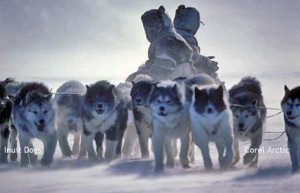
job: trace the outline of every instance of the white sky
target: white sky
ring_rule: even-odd
[[[234,74],[244,75],[265,72],[271,73],[300,71],[300,0],[227,0],[161,1],[81,0],[0,0],[0,79],[7,77],[14,77],[18,80],[62,80],[74,79],[92,81],[103,79],[115,81],[122,81],[141,64],[147,59],[147,50],[149,46],[145,36],[140,17],[145,11],[164,5],[172,19],[179,4],[183,4],[197,8],[200,12],[201,19],[206,24],[200,28],[196,36],[204,55],[214,55],[219,63],[220,69],[219,73],[221,78]]]

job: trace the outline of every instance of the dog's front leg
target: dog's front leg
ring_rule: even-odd
[[[98,161],[99,159],[94,149],[93,142],[95,135],[96,134],[91,133],[88,135],[83,135],[85,139],[83,140],[85,141],[88,154],[88,159],[91,161]]]
[[[146,124],[147,123],[141,122],[137,123],[136,124],[137,131],[138,133],[138,137],[140,145],[141,152],[142,156],[142,158],[149,158],[149,152],[148,141],[150,137],[150,131],[151,131]]]
[[[74,135],[74,142],[72,148],[72,155],[77,155],[79,153],[80,139],[80,132],[76,132]]]
[[[245,165],[250,164],[249,166],[256,166],[255,161],[257,159],[258,153],[259,148],[262,142],[262,135],[257,135],[259,136],[254,136],[251,140],[251,144],[249,150],[251,152],[246,153],[246,155],[244,157],[244,163]],[[251,163],[254,162],[254,164]]]
[[[0,150],[0,163],[7,163],[7,154],[8,156],[7,150],[8,146],[9,132],[10,134],[8,125],[6,125],[4,129],[1,133],[0,139],[1,143]]]
[[[13,151],[14,152],[10,154],[10,160],[13,161],[17,160],[18,155],[17,146],[17,131],[14,125],[12,123],[10,127],[11,128],[10,131],[10,140],[11,148]]]
[[[288,147],[290,152],[290,156],[292,164],[292,173],[296,173],[300,171],[300,161],[299,154],[300,148],[298,143],[296,143],[296,140],[290,141],[292,140],[288,139]]]
[[[160,172],[164,170],[163,157],[164,153],[163,150],[165,135],[162,130],[162,129],[159,124],[153,124],[153,133],[152,142],[154,151],[155,161],[155,166],[154,171],[156,172]]]
[[[72,152],[68,143],[67,139],[68,135],[68,132],[62,128],[58,128],[57,132],[59,145],[62,152],[63,156],[71,156],[72,154]]]
[[[118,143],[118,140],[110,140],[106,138],[106,144],[105,157],[104,157],[106,162],[110,162],[114,159]]]
[[[191,134],[187,133],[185,135],[180,138],[181,142],[180,153],[180,158],[181,164],[183,168],[190,168],[190,166],[188,157],[189,151],[190,153],[191,141],[190,135]]]
[[[173,140],[169,138],[166,138],[165,141],[164,146],[165,144],[165,149],[167,157],[167,167],[172,168],[176,167],[175,166],[175,164],[173,150],[174,140],[176,143],[176,139],[173,139]]]
[[[198,129],[193,131],[193,139],[195,143],[200,149],[203,157],[204,165],[205,169],[207,170],[211,170],[213,166],[212,163],[209,153],[209,149],[208,142],[209,144],[209,139],[206,133],[202,131],[204,130],[204,128],[200,128]]]
[[[44,152],[43,156],[41,160],[41,164],[44,166],[48,166],[52,163],[55,150],[57,143],[57,133],[56,131],[52,131],[49,135],[47,135],[43,141],[44,143]]]
[[[29,136],[24,136],[25,134],[24,135],[20,134],[19,137],[21,152],[21,164],[20,162],[21,167],[27,167],[31,165],[30,161],[29,160],[29,156],[27,151],[26,153],[26,149],[28,148],[28,145],[31,139]]]
[[[235,138],[234,141],[234,149],[235,155],[233,163],[234,166],[237,162],[238,164],[238,162],[240,159],[239,146],[239,142],[237,138]]]
[[[80,149],[78,159],[80,159],[86,156],[86,153],[87,151],[85,139],[86,139],[83,132],[81,130],[80,135]]]

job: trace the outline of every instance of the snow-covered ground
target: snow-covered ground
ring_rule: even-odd
[[[191,169],[182,169],[179,165],[174,169],[167,169],[162,175],[156,175],[152,173],[153,163],[153,157],[148,160],[143,160],[135,158],[117,160],[108,165],[91,163],[86,160],[78,160],[75,158],[62,158],[59,147],[57,147],[54,164],[49,168],[43,168],[38,164],[30,168],[19,168],[19,162],[15,162],[0,166],[0,193],[39,193],[46,192],[51,193],[70,192],[74,193],[78,192],[91,193],[96,192],[113,193],[126,192],[135,193],[170,192],[175,193],[184,192],[188,193],[197,192],[241,192],[245,193],[262,192],[300,192],[300,175],[291,175],[290,170],[290,161],[288,153],[274,153],[268,152],[268,148],[286,148],[287,137],[284,135],[275,141],[264,141],[262,145],[265,149],[265,152],[260,154],[258,168],[246,168],[240,162],[233,170],[222,172],[218,170],[217,156],[216,149],[211,144],[211,155],[216,169],[211,172],[204,171],[202,160],[199,150],[196,147],[196,160]],[[299,74],[295,73],[281,74],[270,74],[256,75],[262,81],[266,105],[269,107],[280,107],[280,101],[283,95],[283,88],[284,84],[293,87],[300,84],[299,78]],[[284,127],[282,113],[278,116],[268,119],[266,123],[266,131],[283,131]],[[230,86],[242,77],[236,76],[233,79],[231,75],[221,78]],[[272,139],[280,135],[267,133],[264,137],[266,139]],[[242,142],[240,149],[243,155],[246,146]],[[279,111],[269,111],[268,115],[276,114]],[[40,147],[41,143],[35,140],[34,144]],[[58,84],[53,82],[46,82],[53,86]]]

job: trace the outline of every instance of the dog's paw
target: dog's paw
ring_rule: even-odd
[[[181,168],[186,169],[190,169],[192,167],[188,164],[185,164],[181,166],[183,167]]]

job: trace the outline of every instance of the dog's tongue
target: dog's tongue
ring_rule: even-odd
[[[42,132],[43,130],[44,132],[45,124],[39,124],[41,125],[37,125],[37,127],[38,131]]]

